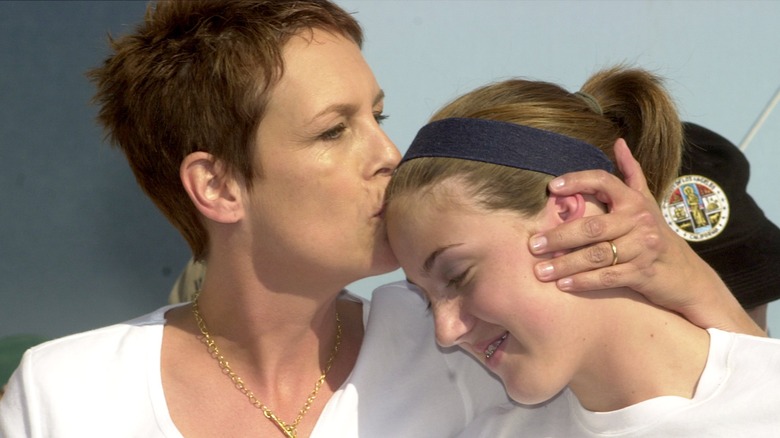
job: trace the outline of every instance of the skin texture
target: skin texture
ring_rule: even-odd
[[[635,292],[621,288],[578,294],[559,294],[554,284],[540,282],[533,276],[533,267],[541,259],[515,242],[524,242],[537,231],[550,229],[568,220],[602,212],[600,208],[580,195],[550,198],[546,208],[534,218],[526,218],[513,211],[489,211],[477,205],[469,198],[462,181],[448,180],[429,191],[403,196],[390,202],[387,213],[390,242],[409,280],[420,287],[431,302],[435,322],[437,342],[443,346],[458,346],[470,353],[501,378],[510,396],[519,403],[536,404],[549,400],[568,384],[586,408],[595,411],[611,411],[660,395],[691,397],[706,360],[709,340],[706,332],[675,314],[656,307]]]
[[[182,182],[205,221],[212,240],[199,305],[210,332],[231,367],[262,402],[285,421],[294,421],[332,351],[338,310],[344,332],[337,357],[317,397],[298,428],[299,437],[309,435],[330,396],[343,383],[355,365],[363,334],[361,304],[336,299],[340,292],[350,281],[395,269],[397,264],[388,244],[381,215],[383,192],[401,156],[380,127],[383,94],[355,42],[317,29],[292,38],[284,49],[285,74],[272,92],[264,119],[260,122],[253,160],[262,171],[249,190],[245,181],[224,172],[220,163],[201,151],[189,155],[181,165]],[[162,350],[162,384],[172,419],[185,436],[248,436],[278,436],[280,431],[232,385],[202,344],[189,305],[168,311]]]
[[[380,215],[385,186],[401,155],[377,123],[382,120],[384,94],[355,45],[321,32],[306,52],[294,50],[296,41],[286,53],[287,74],[273,91],[268,112],[260,126],[258,140],[262,153],[257,156],[255,167],[263,169],[264,174],[256,183],[254,191],[243,194],[248,198],[247,213],[253,220],[252,226],[260,233],[258,238],[274,252],[274,260],[262,258],[263,267],[276,270],[288,266],[316,266],[312,276],[319,278],[342,275],[333,281],[348,282],[396,269],[397,264],[384,236],[385,232]],[[295,283],[294,278],[286,278],[287,283]]]
[[[540,232],[529,240],[529,249],[535,254],[553,253],[583,246],[583,249],[537,264],[534,271],[540,281],[555,281],[561,290],[576,293],[619,286],[627,286],[647,296],[656,304],[678,312],[701,327],[711,327],[766,337],[766,332],[752,320],[711,267],[695,254],[686,241],[677,235],[667,226],[655,201],[647,186],[639,164],[632,156],[624,141],[620,138],[614,146],[617,163],[625,178],[626,185],[619,183],[619,178],[602,171],[586,171],[564,175],[551,181],[548,187],[552,194],[569,195],[576,193],[590,194],[608,206],[610,214],[585,217],[562,224],[554,229]],[[608,241],[613,241],[618,249],[619,263],[611,268],[612,253]]]
[[[764,304],[748,310],[747,311],[748,314],[763,331],[767,331],[767,320],[768,304]]]

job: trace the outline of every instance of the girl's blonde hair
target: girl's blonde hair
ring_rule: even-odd
[[[570,93],[560,86],[548,82],[512,79],[483,86],[456,99],[435,113],[431,121],[455,117],[486,119],[520,124],[561,134],[582,140],[600,149],[614,162],[613,145],[618,138],[625,139],[646,175],[650,190],[659,201],[678,173],[683,149],[682,125],[675,106],[660,77],[646,70],[618,66],[600,71],[589,78],[578,93]],[[403,163],[397,170],[388,188],[387,201],[406,193],[432,187],[449,178],[459,178],[482,206],[491,209],[510,209],[531,215],[541,210],[547,199],[546,184],[553,178],[549,175],[481,162],[446,158],[418,158]]]

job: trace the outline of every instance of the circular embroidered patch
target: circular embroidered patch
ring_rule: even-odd
[[[684,175],[675,180],[663,201],[661,205],[665,220],[676,233],[688,241],[693,242],[708,240],[715,237],[725,229],[729,216],[729,202],[723,190],[713,181],[703,176],[697,175]]]

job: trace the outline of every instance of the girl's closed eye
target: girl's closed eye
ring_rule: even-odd
[[[454,287],[456,290],[463,286],[472,268],[468,268],[458,275],[448,280],[447,284],[447,288]]]

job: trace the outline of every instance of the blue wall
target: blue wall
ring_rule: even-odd
[[[183,240],[139,191],[120,153],[102,142],[103,134],[94,122],[96,109],[88,103],[94,90],[83,74],[106,54],[106,33],[122,34],[143,16],[145,2],[53,2],[0,2],[0,164],[0,335],[29,332],[55,337],[130,318],[165,303],[170,286],[189,256]],[[481,1],[341,0],[342,6],[354,12],[368,34],[364,52],[387,95],[387,131],[403,151],[416,131],[436,108],[455,96],[487,82],[518,75],[561,83],[574,91],[596,68],[624,61],[652,69],[667,77],[685,119],[704,124],[738,144],[780,84],[780,34],[774,30],[780,16],[780,2],[738,1]],[[780,110],[772,114],[747,151],[752,168],[750,191],[774,223],[780,223],[780,199],[773,190],[780,181],[773,172],[780,164]],[[356,283],[353,287],[364,296],[380,283],[402,277],[398,272]],[[780,334],[780,310],[777,304],[770,306],[772,332]]]

